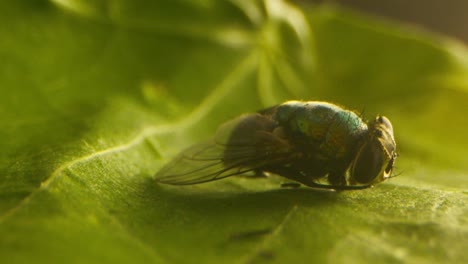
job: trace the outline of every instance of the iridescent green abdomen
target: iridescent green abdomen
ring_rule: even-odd
[[[274,119],[278,121],[279,125],[288,128],[289,132],[294,137],[300,138],[304,143],[312,148],[320,150],[317,154],[325,159],[339,159],[343,157],[351,155],[356,145],[367,131],[367,125],[354,112],[343,109],[335,105],[324,102],[310,102],[290,101],[278,106]]]

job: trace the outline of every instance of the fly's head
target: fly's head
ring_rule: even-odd
[[[358,150],[356,156],[351,165],[350,170],[349,182],[352,184],[361,184],[370,185],[381,182],[391,177],[395,160],[397,156],[396,149],[396,144],[394,138],[392,125],[389,119],[383,116],[378,116],[368,124],[368,131],[362,144]]]

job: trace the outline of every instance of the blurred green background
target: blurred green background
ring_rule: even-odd
[[[54,0],[0,1],[0,256],[5,263],[220,263],[284,263],[288,261],[304,262],[357,263],[376,261],[383,263],[467,262],[468,226],[468,146],[466,113],[468,109],[468,51],[463,42],[404,23],[392,21],[330,3],[234,0],[230,1]],[[210,137],[219,125],[230,118],[291,99],[331,101],[365,113],[366,119],[382,113],[392,120],[400,155],[395,169],[400,176],[369,190],[337,193],[321,192],[304,188],[293,190],[279,188],[280,178],[249,180],[237,177],[202,185],[179,187],[156,185],[153,174],[175,154],[190,144]]]

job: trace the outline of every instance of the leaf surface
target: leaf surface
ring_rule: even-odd
[[[409,27],[371,18],[332,6],[297,6],[281,1],[134,1],[39,0],[0,2],[0,59],[0,114],[2,126],[0,130],[0,255],[10,263],[36,262],[117,263],[238,263],[332,262],[466,262],[468,258],[465,247],[468,242],[468,154],[468,124],[463,115],[468,111],[468,53],[465,47],[454,41]],[[335,193],[305,189],[280,189],[280,178],[250,180],[239,176],[201,185],[178,187],[156,184],[152,176],[168,160],[190,144],[210,137],[221,123],[238,115],[291,99],[327,100],[361,111],[369,118],[382,113],[393,121],[400,154],[396,169],[402,175],[368,190]]]

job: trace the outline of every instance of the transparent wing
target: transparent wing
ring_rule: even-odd
[[[246,155],[238,155],[241,156],[246,156],[243,158],[239,158],[228,165],[224,161],[223,155],[225,150],[224,146],[211,142],[206,143],[197,144],[184,151],[168,164],[161,169],[156,175],[156,180],[162,183],[178,185],[186,185],[206,182],[224,178],[230,176],[245,173],[254,170],[256,167],[251,165],[254,160],[259,158]],[[258,166],[261,166],[259,161]]]
[[[162,168],[156,175],[156,180],[162,183],[178,185],[185,185],[201,183],[220,179],[234,175],[242,174],[251,171],[259,169],[268,165],[287,160],[290,156],[292,149],[287,140],[282,137],[281,130],[274,121],[270,117],[259,114],[249,114],[233,120],[221,126],[216,134],[215,138],[210,141],[192,146],[181,153],[173,160]]]

